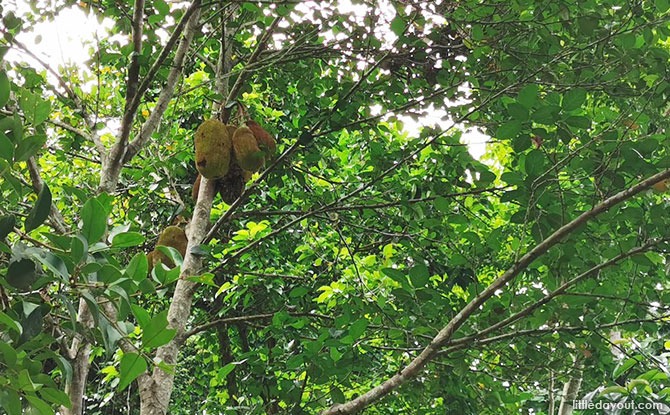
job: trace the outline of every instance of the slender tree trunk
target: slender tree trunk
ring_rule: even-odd
[[[579,358],[576,358],[573,367],[571,378],[565,384],[563,390],[561,402],[559,408],[558,415],[571,415],[573,412],[573,402],[577,397],[581,386],[583,375],[583,360]]]
[[[188,241],[187,252],[183,262],[180,278],[176,285],[175,290],[169,310],[167,319],[170,327],[176,330],[176,334],[172,341],[158,349],[156,359],[161,362],[174,367],[177,362],[178,352],[183,340],[186,324],[190,316],[193,297],[197,284],[187,278],[197,274],[201,268],[201,258],[192,254],[192,249],[198,246],[204,238],[208,229],[210,212],[215,191],[214,181],[202,178],[200,190],[193,217],[187,231]],[[140,415],[163,415],[167,413],[169,403],[174,384],[174,370],[165,371],[156,366],[151,376],[145,376],[140,379],[140,396],[141,400]]]
[[[62,407],[61,412],[65,415],[82,415],[84,406],[84,396],[87,378],[90,366],[89,361],[91,346],[81,335],[77,335],[73,341],[70,350],[70,358],[72,362],[72,379],[66,385],[65,391],[70,398],[72,406],[69,408]],[[78,315],[78,322],[86,329],[93,327],[93,319],[91,314],[85,301],[81,299],[79,304]]]
[[[550,375],[549,396],[549,402],[548,415],[554,415],[555,409],[555,395],[554,391],[555,383],[555,376],[553,370],[550,370]]]

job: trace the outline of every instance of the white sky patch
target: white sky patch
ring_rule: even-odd
[[[28,46],[33,53],[48,63],[55,69],[59,66],[73,64],[82,67],[84,62],[90,58],[86,44],[94,40],[96,36],[105,37],[108,31],[115,24],[111,19],[105,18],[101,24],[93,14],[87,14],[81,9],[76,6],[62,10],[54,20],[40,23],[31,28],[20,33],[16,39]],[[25,61],[35,65],[38,69],[40,65],[20,50],[12,48],[7,55],[7,59],[13,61]],[[17,13],[22,14],[20,8]]]
[[[27,46],[32,52],[50,65],[53,69],[58,71],[60,67],[74,65],[82,75],[86,69],[85,62],[89,60],[89,46],[95,42],[96,36],[102,39],[109,37],[108,33],[115,23],[107,17],[101,21],[92,13],[88,14],[79,7],[74,6],[62,10],[54,20],[39,23],[32,27],[26,29],[18,36],[18,40]],[[453,126],[445,109],[431,108],[430,114],[417,119],[402,115],[398,117],[404,124],[404,129],[408,134],[416,136],[424,125],[447,129]],[[388,27],[389,22],[395,17],[394,9],[387,0],[380,0],[379,4],[388,4],[388,7],[380,7],[374,12],[381,17],[379,24],[374,29],[375,35],[384,40],[384,49],[390,48],[395,37]],[[479,160],[486,151],[486,143],[490,138],[477,129],[467,129],[463,126],[457,126],[463,131],[462,142],[468,144],[469,153]],[[361,25],[365,16],[371,12],[370,7],[364,4],[356,4],[350,0],[340,0],[336,6],[337,12],[350,15],[350,19]],[[295,21],[308,21],[314,19],[314,12],[319,4],[313,1],[306,1],[296,5],[291,17]],[[43,69],[40,64],[19,50],[12,48],[5,58],[10,61],[25,61],[39,70]],[[19,16],[30,11],[28,4],[20,0],[13,4],[8,4],[6,10],[13,10]],[[327,42],[340,41],[347,37],[345,33],[334,33],[331,29],[321,33]],[[273,39],[276,48],[280,48],[287,38],[281,34]],[[162,28],[158,34],[164,44],[169,36]],[[444,24],[443,19],[431,16],[432,24]],[[368,66],[362,61],[357,63],[358,70],[363,70]],[[370,110],[373,115],[381,112],[381,106]],[[462,106],[468,99],[453,103]],[[255,36],[260,36],[260,29],[256,28]],[[50,81],[56,83],[52,75],[48,74]],[[116,127],[103,132],[113,133]],[[272,6],[264,11],[270,14]],[[81,85],[84,90],[88,89],[87,85]],[[123,44],[125,39],[117,39]]]

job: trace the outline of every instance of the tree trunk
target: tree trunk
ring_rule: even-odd
[[[61,412],[65,415],[82,415],[84,407],[84,395],[86,386],[86,382],[90,365],[89,361],[91,346],[80,334],[73,341],[70,350],[70,356],[72,363],[72,379],[66,384],[65,391],[70,398],[72,406],[69,408],[61,407]],[[78,322],[86,329],[93,327],[93,318],[85,301],[81,299],[79,304],[78,317]]]
[[[573,402],[577,398],[580,388],[583,376],[583,362],[581,359],[577,358],[573,366],[571,378],[564,385],[561,402],[559,408],[558,415],[571,415],[573,412]]]
[[[201,259],[191,253],[193,248],[197,247],[205,237],[209,226],[209,219],[212,203],[215,193],[215,181],[202,178],[199,194],[191,223],[187,229],[188,242],[187,251],[182,266],[180,278],[176,285],[174,293],[167,317],[169,327],[176,330],[176,334],[172,341],[158,349],[156,359],[161,362],[172,366],[176,365],[179,348],[182,344],[187,322],[190,316],[192,301],[197,284],[187,279],[201,271]],[[174,384],[174,371],[165,371],[155,366],[151,377],[147,376],[140,379],[140,397],[141,401],[140,410],[140,415],[163,415],[167,413],[169,403]]]

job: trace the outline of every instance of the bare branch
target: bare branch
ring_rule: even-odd
[[[171,35],[163,49],[150,68],[140,84],[128,108],[131,113],[135,113],[139,107],[140,101],[142,97],[153,81],[156,74],[172,51],[177,42],[194,12],[200,8],[200,0],[194,0],[184,14]]]
[[[120,137],[112,153],[116,157],[116,147],[125,147],[127,141],[130,133],[135,115],[135,111],[130,109],[137,92],[139,77],[139,59],[142,49],[142,43],[144,7],[144,0],[135,0],[132,25],[132,33],[133,51],[131,55],[131,61],[128,70],[126,89],[126,97],[124,114],[122,120]]]
[[[127,152],[123,158],[124,163],[128,161],[136,155],[146,143],[157,128],[160,121],[174,93],[175,86],[178,79],[182,72],[185,59],[195,33],[199,27],[198,23],[200,14],[198,8],[201,0],[195,0],[187,12],[193,9],[182,39],[176,51],[172,66],[167,78],[166,82],[159,96],[154,109],[148,118],[142,126],[138,135],[129,143]],[[137,93],[136,97],[143,94],[144,81],[148,78],[148,74]]]
[[[463,343],[470,343],[475,342],[480,338],[500,329],[508,326],[521,319],[530,315],[536,310],[549,302],[558,296],[566,293],[568,289],[572,287],[582,280],[595,276],[603,269],[616,264],[622,260],[639,254],[647,251],[653,246],[665,240],[654,240],[640,247],[636,247],[609,260],[595,266],[566,282],[556,289],[520,311],[473,335],[456,339],[447,343],[450,345],[455,345]]]
[[[131,61],[128,71],[126,98],[126,106],[128,107],[129,102],[132,101],[137,92],[139,77],[139,57],[142,51],[142,43],[143,27],[142,27],[144,11],[144,0],[135,0],[132,29],[133,51]]]
[[[279,15],[265,31],[258,42],[257,46],[253,53],[250,56],[245,65],[245,69],[241,71],[235,83],[231,88],[224,104],[224,108],[226,103],[230,102],[235,99],[252,72],[246,68],[248,67],[256,62],[260,55],[266,47],[282,17]]]

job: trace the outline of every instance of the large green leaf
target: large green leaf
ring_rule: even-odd
[[[15,288],[24,291],[28,290],[38,277],[36,264],[31,260],[27,258],[23,258],[12,262],[11,261],[7,269],[7,273],[6,278],[8,283]]]
[[[168,324],[167,319],[167,311],[163,311],[152,318],[150,322],[143,326],[142,341],[143,346],[149,348],[155,348],[168,343],[174,336],[176,332],[174,329],[167,328]]]
[[[147,363],[143,357],[135,353],[125,353],[121,359],[119,372],[120,376],[120,380],[118,386],[120,390],[125,389],[130,383],[147,370]]]
[[[0,71],[0,109],[4,107],[7,103],[9,99],[10,93],[10,88],[11,86],[9,80],[5,71]]]
[[[8,234],[12,232],[16,223],[16,219],[14,215],[4,215],[0,217],[0,241],[5,239],[8,235]]]
[[[82,234],[90,245],[100,240],[107,230],[107,213],[101,203],[96,199],[90,199],[82,206],[81,217],[82,224],[81,231]]]
[[[24,224],[26,232],[28,232],[38,227],[46,220],[50,213],[52,200],[52,196],[49,187],[45,182],[42,187],[39,193],[36,202],[31,211],[26,219]]]

